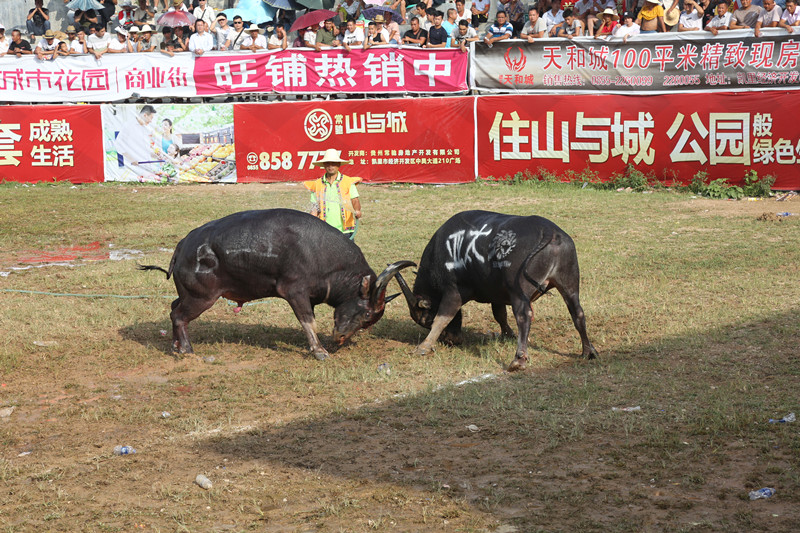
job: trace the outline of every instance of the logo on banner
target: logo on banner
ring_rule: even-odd
[[[327,139],[333,131],[333,122],[331,117],[328,112],[322,109],[315,109],[307,114],[304,123],[304,129],[310,140],[317,142],[321,142]]]
[[[509,70],[516,72],[521,72],[524,68],[527,62],[526,56],[521,48],[517,46],[517,49],[521,56],[517,59],[512,59],[510,54],[511,54],[512,47],[509,47],[506,51],[504,57],[506,65]]]

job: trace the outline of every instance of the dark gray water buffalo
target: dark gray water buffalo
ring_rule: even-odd
[[[141,265],[141,270],[159,270],[174,278],[178,296],[172,303],[173,350],[183,353],[194,353],[187,334],[187,324],[213,305],[220,296],[236,302],[240,308],[245,302],[270,297],[280,297],[288,302],[306,333],[313,355],[322,361],[328,354],[317,337],[314,310],[315,305],[325,303],[335,308],[333,338],[341,345],[358,330],[367,328],[379,320],[384,312],[386,288],[390,280],[400,269],[416,265],[410,261],[399,261],[389,266],[379,276],[370,268],[358,246],[330,225],[306,213],[284,209],[239,212],[208,223],[192,231],[176,245],[168,270],[152,265]]]
[[[511,305],[518,327],[518,344],[515,358],[508,370],[520,370],[526,366],[528,337],[533,314],[531,304],[554,286],[560,292],[568,308],[583,345],[583,358],[593,358],[598,356],[586,333],[584,313],[579,301],[580,276],[576,251],[572,238],[551,221],[538,216],[523,217],[483,211],[467,211],[454,215],[438,229],[424,250],[412,292],[400,274],[396,275],[408,303],[411,315],[415,322],[431,331],[417,350],[421,355],[431,350],[442,333],[444,342],[460,342],[462,315],[460,308],[470,300],[491,304],[494,317],[505,336],[514,336],[507,322],[506,305]]]

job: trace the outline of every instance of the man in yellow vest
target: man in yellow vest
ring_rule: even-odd
[[[355,236],[357,221],[362,215],[360,202],[356,184],[363,180],[359,177],[350,177],[341,173],[340,168],[342,164],[352,163],[352,161],[342,159],[340,150],[328,149],[320,160],[314,162],[314,166],[323,166],[326,174],[317,180],[304,182],[305,186],[312,192],[312,206],[311,214],[330,224],[341,231],[352,240]]]

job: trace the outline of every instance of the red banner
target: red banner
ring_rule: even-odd
[[[474,181],[474,144],[473,97],[458,98],[388,99],[351,100],[299,103],[239,104],[234,105],[234,122],[236,126],[236,159],[239,182],[269,182],[313,179],[321,175],[321,169],[312,165],[328,147],[342,150],[343,157],[355,162],[345,173],[363,178],[368,182],[454,183]]]
[[[468,55],[457,49],[443,49],[437,50],[383,46],[366,50],[353,50],[349,52],[338,49],[317,52],[311,49],[296,49],[254,54],[203,55],[195,60],[194,78],[197,95],[251,92],[271,92],[305,94],[338,93],[438,93],[467,91]]]
[[[103,145],[100,110],[99,106],[0,106],[0,179],[19,182],[66,180],[77,183],[104,180],[103,157]]]
[[[730,183],[741,183],[746,171],[753,169],[761,176],[770,174],[778,178],[773,187],[780,189],[800,189],[800,130],[796,125],[797,118],[787,110],[793,109],[797,92],[704,94],[677,94],[652,97],[590,95],[586,96],[496,96],[479,98],[477,105],[478,172],[481,177],[502,177],[540,168],[561,175],[568,171],[579,173],[588,168],[604,179],[631,164],[645,173],[652,171],[659,179],[689,183],[697,172],[706,171],[711,179],[728,178]]]

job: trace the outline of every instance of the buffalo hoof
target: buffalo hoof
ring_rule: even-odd
[[[414,351],[415,355],[420,356],[424,356],[429,354],[432,350],[424,345],[420,345]]]
[[[508,369],[509,372],[522,371],[526,369],[527,365],[527,358],[515,358],[509,366]]]
[[[318,350],[313,352],[313,356],[318,360],[321,361],[325,360],[328,356],[328,352],[323,349],[322,350]]]
[[[591,347],[588,353],[584,354],[584,358],[590,360],[597,359],[599,358],[599,354],[595,349],[594,347]]]

